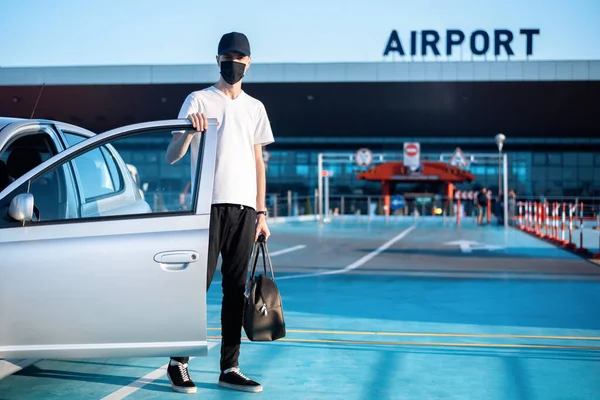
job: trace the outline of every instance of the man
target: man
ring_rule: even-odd
[[[477,195],[476,199],[476,203],[478,208],[478,224],[479,226],[483,225],[483,219],[484,217],[487,213],[488,201],[487,192],[488,192],[487,188],[482,188]]]
[[[220,68],[220,77],[217,83],[208,88],[191,93],[184,101],[178,118],[189,118],[197,132],[184,133],[178,132],[174,133],[166,155],[167,161],[172,164],[182,158],[190,147],[192,166],[197,162],[201,131],[207,130],[207,118],[216,118],[219,124],[216,163],[210,225],[207,285],[208,290],[217,265],[219,253],[222,257],[222,281],[223,297],[221,315],[222,333],[219,386],[249,392],[260,392],[263,388],[260,384],[244,376],[238,368],[247,268],[253,245],[261,234],[268,238],[270,233],[266,223],[265,193],[266,187],[265,169],[262,153],[262,147],[274,141],[268,117],[263,104],[242,91],[242,79],[250,65],[250,47],[247,37],[243,33],[232,32],[222,36],[218,46],[217,64]],[[183,393],[196,393],[196,387],[188,373],[188,357],[172,357],[166,372],[174,390]]]

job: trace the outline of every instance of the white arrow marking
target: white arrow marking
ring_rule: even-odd
[[[463,240],[457,240],[459,241],[446,242],[445,245],[456,246],[460,246],[461,252],[466,253],[470,253],[474,250],[486,250],[491,251],[504,249],[504,247],[496,245],[491,245],[479,243],[475,241]]]

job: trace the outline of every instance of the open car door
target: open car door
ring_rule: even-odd
[[[217,121],[210,118],[207,132],[196,133],[188,120],[167,120],[133,125],[109,131],[80,142],[44,162],[15,181],[0,193],[0,358],[61,358],[171,356],[202,356],[207,354],[206,303],[206,275],[209,227],[217,137]],[[178,163],[167,164],[164,155],[173,133],[182,132],[201,135],[199,155],[193,166],[189,151]],[[183,187],[174,188],[159,182],[143,197],[127,165],[135,165],[141,176],[151,174],[150,168],[160,168],[162,176],[183,177],[193,189],[190,196],[182,196]],[[162,156],[141,165],[136,149],[150,147]]]

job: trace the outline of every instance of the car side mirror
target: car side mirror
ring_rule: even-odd
[[[9,208],[9,216],[13,219],[20,222],[25,222],[32,221],[34,214],[34,196],[30,193],[23,193],[14,197],[11,202]]]

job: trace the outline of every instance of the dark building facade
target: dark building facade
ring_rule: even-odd
[[[509,186],[523,196],[600,196],[600,127],[597,116],[600,105],[600,62],[484,62],[321,64],[253,64],[243,90],[265,103],[277,142],[268,147],[268,192],[284,194],[289,189],[301,194],[311,194],[317,186],[317,158],[319,152],[351,153],[364,146],[375,152],[401,154],[404,141],[420,141],[423,154],[451,153],[458,146],[466,153],[494,153],[498,151],[493,139],[500,132],[508,136],[503,148],[509,159]],[[0,69],[0,116],[30,117],[44,83],[34,117],[65,121],[98,132],[138,122],[176,118],[182,101],[192,91],[207,87],[219,76],[215,66],[152,66]],[[359,167],[349,163],[325,166],[335,173],[330,185],[332,193],[380,193],[380,186],[355,179]],[[497,186],[498,165],[474,163],[469,169],[477,178],[473,185]],[[138,163],[156,164],[156,160],[164,156],[166,144],[135,152]],[[162,176],[158,165],[153,176],[146,177],[151,184],[163,185],[162,180],[177,178]]]

